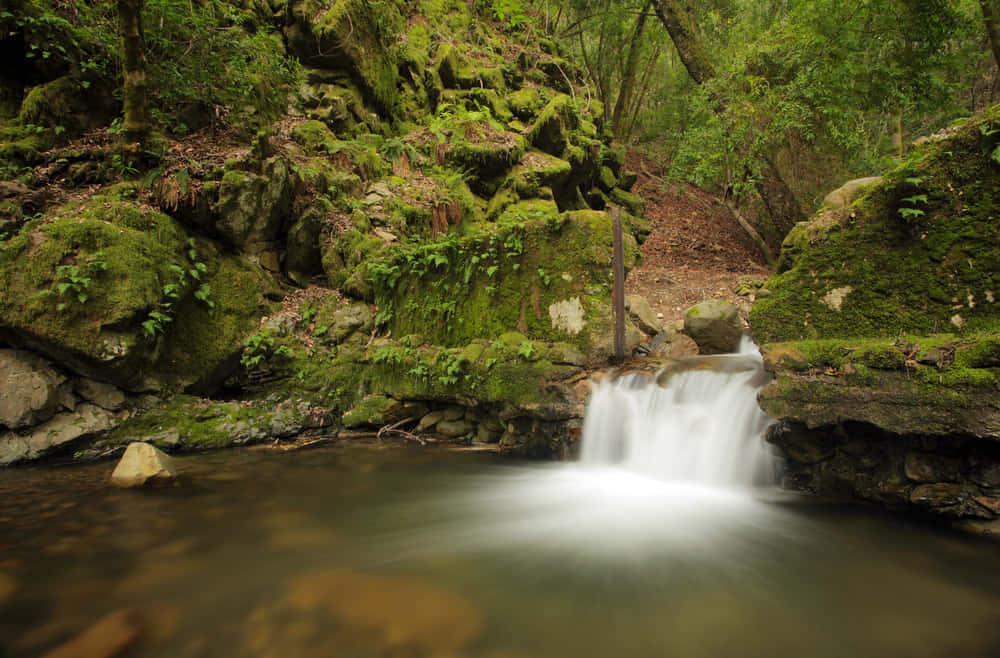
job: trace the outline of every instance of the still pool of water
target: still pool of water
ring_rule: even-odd
[[[181,487],[152,491],[121,491],[104,486],[113,464],[0,471],[0,657],[41,656],[68,641],[129,645],[120,655],[164,657],[270,656],[652,657],[1000,656],[1000,545],[860,509],[822,505],[764,489],[756,494],[664,481],[610,466],[571,464],[518,465],[490,455],[429,452],[404,446],[338,445],[282,455],[245,449],[178,459],[186,480]]]

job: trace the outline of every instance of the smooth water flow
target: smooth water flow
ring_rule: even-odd
[[[757,405],[756,395],[767,380],[759,353],[751,341],[745,339],[739,354],[688,359],[679,372],[661,374],[654,383],[639,375],[629,375],[614,381],[602,381],[596,387],[585,419],[581,460],[584,465],[615,465],[664,480],[727,487],[741,487],[774,482],[773,459],[763,440],[763,433],[770,421]]]
[[[598,386],[589,410],[582,460],[570,463],[525,463],[482,453],[448,453],[421,446],[347,441],[287,455],[244,449],[176,458],[185,481],[182,487],[139,491],[107,488],[112,462],[62,469],[0,469],[0,657],[79,655],[100,639],[106,656],[135,638],[126,655],[147,658],[251,658],[317,656],[512,658],[650,658],[790,658],[1000,656],[1000,548],[861,509],[822,504],[750,484],[767,482],[769,460],[759,434],[767,423],[752,403],[761,373],[759,357],[755,353],[694,359],[658,375],[659,385],[633,378]]]

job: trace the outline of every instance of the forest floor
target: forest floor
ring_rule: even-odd
[[[756,246],[719,199],[691,184],[666,180],[658,166],[635,151],[630,151],[626,160],[626,169],[638,172],[638,180],[631,190],[646,201],[646,216],[652,231],[640,249],[644,263],[630,271],[626,284],[626,293],[643,296],[656,313],[662,313],[664,326],[669,327],[683,318],[685,310],[698,303],[714,298],[727,300],[738,305],[745,321],[749,317],[750,299],[735,294],[740,282],[747,280],[765,281],[772,274]]]

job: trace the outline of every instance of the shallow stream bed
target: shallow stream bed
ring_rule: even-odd
[[[630,471],[573,464],[515,464],[490,455],[431,452],[408,446],[342,445],[284,454],[237,450],[177,459],[185,478],[180,487],[149,491],[121,491],[105,486],[112,463],[58,469],[30,468],[0,471],[0,657],[40,656],[68,642],[128,648],[116,655],[182,658],[215,656],[586,657],[684,657],[1000,656],[1000,545],[857,508],[827,506],[765,490],[756,494],[659,481]]]

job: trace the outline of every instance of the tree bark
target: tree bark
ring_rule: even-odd
[[[1000,9],[997,0],[980,0],[980,4],[991,47],[996,64],[1000,67]]]
[[[654,10],[668,32],[682,62],[693,80],[701,86],[716,76],[716,72],[707,54],[703,38],[694,16],[693,7],[690,0],[654,0]],[[767,157],[762,164],[759,178],[755,186],[776,230],[782,238],[797,222],[807,219],[797,200],[771,159]],[[726,115],[726,101],[720,96],[714,93],[712,99],[715,112],[721,116]]]
[[[148,83],[142,21],[142,15],[144,0],[117,0],[120,29],[123,41],[123,75],[124,79],[123,92],[123,111],[122,134],[125,143],[138,150],[147,142],[152,129],[152,121],[148,101]]]
[[[700,86],[715,76],[715,71],[704,49],[703,38],[696,22],[693,17],[693,10],[688,0],[654,0],[654,8],[657,15],[669,33],[683,63],[693,80]]]

